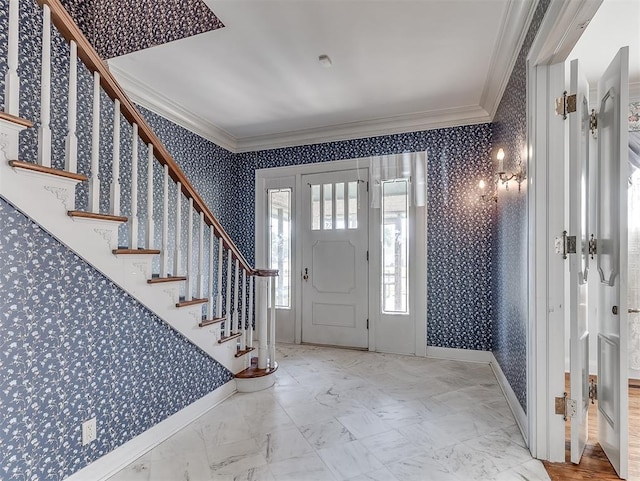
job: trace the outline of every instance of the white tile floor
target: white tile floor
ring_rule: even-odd
[[[166,480],[213,481],[305,481],[370,480],[385,481],[550,480],[542,464],[531,458],[489,365],[306,346],[279,345],[279,366],[276,385],[269,390],[248,394],[236,394],[112,477],[110,481]]]

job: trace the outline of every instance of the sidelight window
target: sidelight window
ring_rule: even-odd
[[[276,278],[276,308],[283,309],[291,308],[291,226],[291,213],[292,191],[289,187],[285,189],[268,189],[268,203],[270,226],[269,233],[270,239],[269,262],[270,268],[279,270],[279,274]]]

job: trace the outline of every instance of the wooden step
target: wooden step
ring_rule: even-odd
[[[204,327],[221,323],[225,321],[225,320],[224,316],[220,318],[206,319],[202,319],[200,323],[199,322],[199,327]]]
[[[29,120],[0,111],[0,119],[16,124],[26,128],[32,128],[34,123]]]
[[[87,180],[87,176],[80,174],[43,166],[29,162],[27,162],[16,160],[12,160],[8,162],[12,168],[47,174],[83,182]]]
[[[239,333],[232,333],[228,336],[222,336],[218,341],[219,344],[221,344],[232,340],[237,338],[241,336],[242,334],[238,332]]]
[[[68,215],[73,218],[77,218],[107,221],[124,223],[128,221],[128,218],[124,216],[119,216],[107,214],[95,213],[73,210],[75,211],[68,211]]]
[[[111,251],[115,255],[140,255],[138,254],[147,255],[158,255],[162,251],[155,249],[145,249],[139,248],[141,249],[118,248]]]
[[[238,351],[235,355],[236,359],[237,358],[241,357],[254,350],[256,349],[253,347],[249,347],[243,350],[238,350]]]
[[[203,304],[208,302],[208,299],[204,298],[195,298],[189,301],[184,300],[180,300],[176,305],[177,308],[185,307],[199,304]]]
[[[153,276],[152,278],[147,280],[148,285],[149,284],[163,283],[172,282],[177,282],[186,281],[188,277],[184,276],[171,276],[165,277]]]
[[[236,378],[244,379],[248,379],[262,377],[266,376],[273,373],[277,370],[278,366],[277,362],[274,363],[276,367],[272,368],[262,369],[258,369],[258,359],[253,357],[250,367],[240,372],[235,375]]]

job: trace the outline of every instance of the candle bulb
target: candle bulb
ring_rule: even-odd
[[[498,172],[500,173],[505,172],[504,167],[504,159],[505,155],[503,150],[501,147],[498,151],[497,155],[498,165]]]

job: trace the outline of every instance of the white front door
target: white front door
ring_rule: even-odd
[[[598,83],[598,123],[597,127],[598,145],[598,184],[596,234],[598,251],[597,258],[597,271],[600,278],[598,295],[599,300],[597,356],[598,360],[598,441],[620,477],[626,480],[628,473],[628,384],[627,265],[628,231],[627,227],[628,149],[628,46],[620,50]]]
[[[591,135],[590,131],[589,86],[577,60],[573,60],[570,66],[570,92],[576,93],[576,113],[570,116],[570,158],[569,195],[570,208],[569,233],[576,238],[576,254],[570,257],[570,381],[571,398],[576,401],[576,413],[571,419],[571,462],[579,463],[588,439],[589,378],[589,344],[587,292],[587,284],[589,269],[589,149]]]
[[[303,175],[302,218],[302,342],[327,345],[360,348],[368,348],[368,194],[365,182],[359,179],[368,178],[367,169],[360,169]]]

